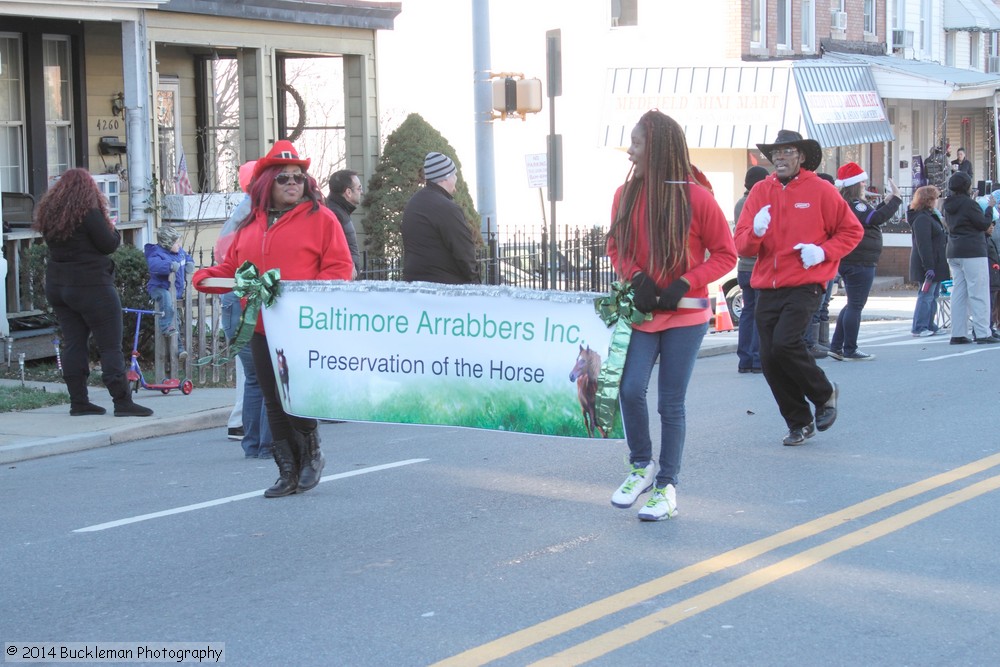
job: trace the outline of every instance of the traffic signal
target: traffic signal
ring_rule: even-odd
[[[492,108],[500,114],[499,118],[504,119],[509,115],[519,115],[523,120],[526,114],[540,112],[542,107],[542,88],[541,81],[536,78],[529,79],[508,76],[496,79],[492,83]]]

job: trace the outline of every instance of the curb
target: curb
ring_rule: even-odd
[[[220,427],[227,425],[231,408],[225,407],[208,410],[181,417],[148,420],[140,424],[127,424],[102,431],[45,438],[12,445],[0,446],[0,464],[8,464],[50,456],[87,450],[162,436]]]

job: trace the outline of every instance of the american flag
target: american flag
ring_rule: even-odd
[[[175,182],[176,184],[176,190],[178,194],[187,195],[195,194],[189,179],[185,154],[182,150],[180,154]]]

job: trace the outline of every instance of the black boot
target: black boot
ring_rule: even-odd
[[[275,484],[264,492],[264,497],[269,498],[281,497],[294,494],[298,488],[299,472],[292,449],[292,444],[287,440],[277,440],[272,443],[272,453],[279,470],[279,477]]]
[[[107,387],[113,399],[114,407],[114,415],[117,417],[126,417],[130,416],[141,417],[145,417],[153,415],[153,410],[137,404],[132,401],[130,386],[124,375],[107,383]]]
[[[829,348],[830,341],[829,324],[829,320],[821,320],[819,324],[818,343],[823,346]]]
[[[63,376],[71,399],[70,412],[71,416],[102,415],[106,413],[106,409],[89,401],[89,397],[87,385],[87,378],[82,376],[77,376],[69,377]]]
[[[325,460],[319,446],[319,438],[316,429],[308,432],[295,431],[295,437],[299,450],[299,459],[301,463],[298,492],[308,491],[318,485],[325,464]]]

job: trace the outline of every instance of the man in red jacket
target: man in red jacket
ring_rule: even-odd
[[[758,144],[758,148],[775,167],[775,171],[752,190],[745,203],[736,227],[735,242],[739,256],[757,256],[750,283],[759,292],[755,315],[758,329],[762,370],[789,430],[783,441],[783,445],[801,445],[817,431],[824,431],[832,426],[837,416],[838,386],[830,382],[807,349],[803,335],[823,297],[826,285],[836,274],[839,260],[856,246],[863,234],[862,227],[837,190],[818,178],[814,172],[822,161],[822,150],[817,141],[804,139],[797,131],[781,130],[773,144]],[[810,401],[816,408],[814,421]]]

